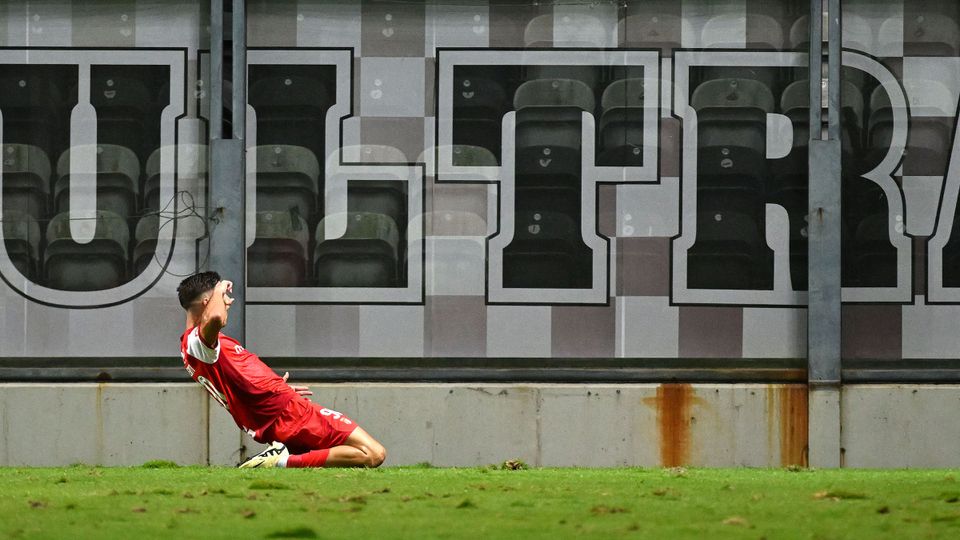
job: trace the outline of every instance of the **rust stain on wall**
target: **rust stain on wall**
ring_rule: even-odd
[[[656,391],[656,397],[643,399],[644,403],[656,408],[660,443],[660,461],[662,466],[669,467],[684,465],[690,461],[691,439],[690,426],[691,416],[691,406],[696,400],[693,388],[688,384],[661,384]]]
[[[804,385],[785,385],[778,388],[781,465],[786,466],[793,465],[808,466],[808,388]]]

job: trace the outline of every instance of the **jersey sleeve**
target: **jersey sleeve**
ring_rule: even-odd
[[[195,327],[190,333],[187,338],[186,352],[191,356],[207,364],[212,364],[216,362],[220,353],[220,347],[219,338],[213,349],[204,343],[199,334],[199,327]]]

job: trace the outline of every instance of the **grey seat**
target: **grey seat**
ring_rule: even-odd
[[[503,285],[510,288],[590,288],[592,279],[592,254],[581,240],[579,222],[564,214],[551,211],[524,210],[516,213],[513,240],[504,250],[504,266]]]
[[[133,150],[140,160],[145,160],[148,143],[151,141],[147,133],[148,117],[151,113],[159,115],[155,108],[155,98],[142,81],[133,78],[122,76],[105,71],[95,70],[90,82],[90,101],[97,112],[97,138],[99,143],[104,144],[122,145]]]
[[[154,258],[159,235],[160,219],[159,215],[147,215],[139,220],[137,223],[134,236],[134,247],[132,261],[133,277],[143,272]],[[164,225],[171,228],[173,224],[169,222],[169,218],[164,218]],[[166,261],[157,261],[161,264]]]
[[[295,287],[304,285],[306,281],[309,241],[309,229],[306,221],[296,213],[288,211],[258,211],[256,218],[256,239],[247,254],[247,281],[250,286],[263,287]]]
[[[145,168],[145,177],[141,191],[143,198],[143,208],[145,212],[165,210],[172,211],[174,207],[171,200],[160,201],[161,185],[161,148],[157,148],[151,154],[147,161]],[[193,175],[204,176],[207,171],[207,146],[200,144],[178,144],[175,149],[177,153],[177,167],[182,171]],[[178,172],[176,171],[163,171],[167,172]]]
[[[952,19],[948,16],[935,13],[927,13],[918,15],[903,21],[904,53],[910,56],[929,56],[956,57],[960,51],[960,28],[957,21]]]
[[[61,117],[60,109],[63,98],[51,78],[40,71],[43,66],[34,66],[16,67],[6,66],[0,78],[0,109],[3,115],[3,144],[16,143],[37,146],[49,155],[64,142],[64,136],[58,133],[57,125]]]
[[[49,199],[51,167],[48,157],[43,150],[36,146],[17,144],[5,144],[2,148],[2,171],[3,207],[4,211],[16,210],[27,214],[38,220],[46,217],[49,206]]]
[[[698,211],[697,219],[696,242],[688,251],[687,287],[694,289],[772,289],[773,271],[771,253],[763,247],[761,232],[755,220],[751,216],[735,212]]]
[[[859,286],[864,287],[894,287],[897,283],[897,251],[890,241],[888,226],[890,217],[885,212],[868,216],[856,225],[855,232],[852,245],[843,247],[852,263],[851,273]]]
[[[494,154],[485,147],[469,145],[453,145],[452,152],[452,162],[454,166],[477,167],[483,167],[498,166],[498,161]]]
[[[767,177],[766,142],[766,115],[774,110],[774,99],[768,87],[758,81],[747,79],[720,79],[706,82],[697,87],[691,98],[691,105],[697,112],[698,146],[698,209],[718,209],[749,214],[758,219],[762,209],[763,184]]]
[[[399,275],[398,268],[400,235],[396,223],[386,215],[363,212],[349,212],[344,215],[327,216],[318,224],[313,258],[314,272],[317,285],[323,287],[395,287]],[[346,231],[341,237],[327,240],[325,234],[334,219],[346,219]]]
[[[54,205],[57,212],[65,212],[69,210],[70,193],[71,189],[81,189],[91,194],[95,193],[97,200],[97,209],[113,213],[126,218],[136,214],[139,189],[140,165],[135,153],[128,148],[115,145],[104,144],[96,146],[96,186],[75,186],[71,185],[70,166],[70,157],[76,148],[65,151],[57,161],[57,179],[54,185]]]
[[[684,32],[689,33],[693,31],[691,23],[676,15],[660,13],[655,14],[629,15],[619,20],[618,27],[618,35],[623,47],[634,48],[659,48],[672,52],[672,49],[681,47],[681,38]]]
[[[30,281],[38,281],[40,274],[40,257],[41,231],[38,222],[31,215],[11,210],[4,210],[2,218],[3,226],[4,248],[10,260],[21,274]]]
[[[294,145],[306,147],[317,156],[324,152],[324,128],[326,112],[333,101],[330,91],[324,82],[315,78],[295,75],[262,78],[250,84],[248,102],[256,110],[257,145]]]
[[[583,82],[567,79],[546,79],[525,82],[519,87],[514,96],[514,106],[517,110],[516,133],[516,164],[518,185],[567,185],[577,183],[580,175],[581,145],[581,116],[583,112],[593,113],[595,106],[593,93]]]
[[[125,217],[106,211],[97,211],[95,234],[93,240],[85,244],[79,244],[73,240],[70,230],[70,217],[68,213],[61,213],[55,216],[48,225],[43,260],[47,286],[56,289],[76,291],[102,290],[116,287],[127,281],[129,231]]]
[[[385,215],[391,218],[399,226],[401,237],[404,232],[403,228],[407,222],[407,200],[406,183],[397,181],[377,180],[357,180],[348,182],[348,212],[365,212]]]
[[[644,98],[644,78],[629,78],[612,82],[605,90],[601,98],[602,113],[599,126],[601,152],[598,161],[600,165],[615,166],[643,166]],[[649,111],[650,114],[657,114],[657,111]]]
[[[255,147],[257,168],[256,181],[258,211],[294,211],[305,218],[309,223],[318,210],[318,200],[320,165],[315,155],[307,148],[289,145],[268,145]]]

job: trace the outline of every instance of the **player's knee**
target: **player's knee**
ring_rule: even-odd
[[[380,445],[379,447],[371,449],[371,450],[368,454],[368,467],[373,468],[377,468],[385,461],[386,457],[386,449]]]

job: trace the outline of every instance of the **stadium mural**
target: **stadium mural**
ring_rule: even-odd
[[[272,356],[400,357],[797,358],[805,356],[807,143],[809,137],[808,2],[790,1],[596,2],[568,5],[467,2],[302,2],[248,2],[247,211],[247,340]],[[206,264],[205,132],[209,106],[202,7],[186,1],[175,32],[159,2],[139,1],[117,21],[116,10],[14,3],[0,10],[3,216],[1,354],[5,356],[167,356],[182,320],[172,290],[182,275]],[[843,136],[843,354],[846,359],[950,358],[960,343],[952,327],[960,311],[960,235],[953,235],[960,176],[950,168],[960,86],[960,9],[953,2],[844,1],[842,108]],[[24,81],[59,94],[58,98],[17,97]],[[100,339],[103,319],[125,325],[115,340]],[[133,337],[142,326],[169,329],[170,339]],[[68,328],[66,338],[51,344],[46,328]]]

